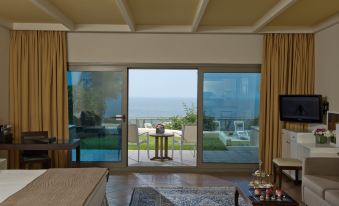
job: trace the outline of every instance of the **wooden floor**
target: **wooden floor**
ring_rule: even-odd
[[[166,186],[223,186],[227,184],[234,184],[238,185],[245,195],[247,192],[247,188],[248,183],[251,179],[250,175],[242,173],[214,174],[177,173],[128,173],[124,174],[112,174],[109,179],[106,192],[109,205],[112,206],[121,206],[128,205],[131,197],[132,192],[134,187],[147,186],[153,186],[157,187]],[[284,190],[290,194],[297,201],[301,202],[301,185],[296,185],[290,180],[284,177],[282,186]]]

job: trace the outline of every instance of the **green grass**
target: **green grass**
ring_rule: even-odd
[[[222,143],[218,137],[218,136],[211,134],[204,134],[203,143],[203,150],[207,150],[211,151],[216,150],[225,150],[226,148],[224,144]]]
[[[150,137],[149,140],[149,148],[150,150],[154,150],[155,148],[155,139],[154,137]],[[180,139],[180,137],[175,137],[175,141],[177,141],[174,145],[174,149],[177,150],[181,149],[180,148],[180,143],[178,142]],[[137,145],[134,143],[128,143],[128,149],[131,150],[137,150]],[[183,150],[192,150],[194,148],[193,145],[185,144],[183,146]],[[145,150],[147,149],[147,145],[148,144],[144,143],[140,145],[141,150]],[[170,150],[172,147],[172,138],[169,138],[168,141],[168,146]],[[141,136],[140,138],[141,140],[145,140],[148,138],[145,136]]]
[[[118,136],[116,135],[107,135],[103,137],[90,137],[81,139],[81,149],[119,149]],[[215,150],[223,150],[227,149],[223,143],[220,140],[216,134],[210,133],[212,134],[204,134],[203,145],[203,149],[212,151]],[[245,146],[249,145],[249,141],[236,141],[232,141],[232,146]],[[149,140],[150,145],[149,149],[154,151],[155,147],[155,142],[154,137],[150,137],[150,142]],[[128,143],[128,150],[137,150],[137,146],[136,143]],[[191,150],[194,148],[193,145],[185,144],[184,143],[183,150]],[[147,143],[142,143],[140,149],[145,151],[147,148]],[[175,151],[180,149],[180,143],[176,143],[174,146]],[[169,149],[173,148],[172,147],[172,138],[169,138]],[[140,139],[142,140],[146,140],[147,136],[141,136]],[[180,137],[175,137],[175,141],[180,141]]]
[[[231,146],[249,146],[250,145],[250,141],[246,140],[247,141],[241,140],[243,141],[239,140],[232,140],[230,147]]]
[[[80,147],[83,149],[118,149],[119,147],[118,140],[118,136],[116,135],[107,135],[103,137],[92,137],[82,138],[80,142]]]

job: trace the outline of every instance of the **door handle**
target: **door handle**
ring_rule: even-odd
[[[116,115],[112,117],[113,119],[125,122],[126,118],[125,115]]]

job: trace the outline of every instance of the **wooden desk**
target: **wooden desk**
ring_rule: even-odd
[[[59,150],[67,150],[67,161],[68,167],[72,167],[72,150],[76,148],[76,163],[75,167],[80,165],[80,139],[75,139],[65,142],[59,142],[47,144],[30,144],[14,143],[16,142],[9,144],[0,144],[0,150],[16,151],[29,150],[52,150],[50,151]]]
[[[151,160],[162,160],[160,161],[169,160],[173,160],[173,158],[169,157],[168,156],[168,137],[171,137],[175,135],[173,134],[166,133],[162,134],[150,133],[149,136],[154,137],[155,137],[155,157],[151,158]],[[160,158],[159,155],[159,147],[160,149]],[[159,144],[159,138],[160,140],[160,147]]]

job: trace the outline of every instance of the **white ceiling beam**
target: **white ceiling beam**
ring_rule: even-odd
[[[73,30],[74,28],[74,24],[70,18],[69,18],[65,15],[55,6],[47,0],[32,0],[30,1],[43,11],[50,16],[60,23],[62,24],[70,30]]]
[[[136,31],[135,27],[135,23],[133,19],[132,14],[128,5],[127,6],[127,2],[124,0],[115,0],[117,5],[120,10],[123,17],[123,18],[129,27],[130,29],[130,31],[134,32]]]
[[[253,25],[253,32],[258,32],[268,24],[276,17],[279,15],[295,3],[298,1],[296,0],[281,0],[271,9],[262,17]]]
[[[4,18],[0,17],[0,26],[5,28],[8,29],[13,29],[13,22],[10,21]]]
[[[324,21],[319,24],[315,26],[313,32],[316,33],[326,29],[334,25],[339,23],[339,13],[337,13],[337,14]]]
[[[191,32],[195,32],[197,31],[203,16],[204,16],[204,15],[206,11],[207,6],[209,2],[209,0],[200,0],[195,15],[192,25]]]

